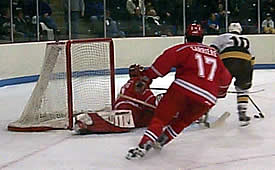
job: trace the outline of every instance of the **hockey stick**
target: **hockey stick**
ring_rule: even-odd
[[[249,99],[254,106],[257,110],[259,112],[258,115],[254,115],[254,118],[264,118],[265,116],[260,109],[252,99],[249,95],[248,97]]]
[[[239,94],[244,93],[250,94],[255,93],[256,93],[264,91],[264,89],[260,89],[258,90],[257,90],[249,92],[243,92],[231,91],[227,91],[227,93],[241,93]],[[153,90],[169,90],[166,88],[156,88],[155,89],[154,87],[149,89]]]
[[[264,89],[260,89],[258,90],[246,92],[242,92],[232,91],[227,91],[227,93],[237,93],[241,94],[244,93],[249,94],[256,93],[264,91]]]
[[[200,120],[199,120],[196,122],[194,122],[198,124],[202,124],[207,128],[214,128],[219,126],[223,124],[222,123],[230,116],[230,113],[229,112],[225,112],[215,120],[213,121],[208,121],[208,113],[209,115],[208,111],[205,115],[205,117]]]
[[[153,88],[155,87],[149,89],[154,90],[166,90],[167,91],[169,89],[165,88]]]
[[[127,99],[140,104],[147,106],[151,108],[156,109],[156,106],[150,104],[145,102],[132,97],[126,95],[120,94],[118,95],[121,97]]]
[[[219,117],[218,118],[218,119],[212,123],[207,122],[206,124],[205,122],[205,126],[209,128],[214,128],[220,126],[231,114],[229,112],[225,112]]]

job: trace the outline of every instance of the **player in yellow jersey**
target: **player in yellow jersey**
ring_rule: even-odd
[[[251,46],[250,42],[247,37],[241,35],[242,31],[242,27],[241,27],[240,23],[231,23],[229,26],[229,32],[220,35],[209,45],[217,49],[224,64],[235,79],[234,84],[237,92],[237,108],[239,117],[239,121],[248,124],[251,118],[246,113],[248,105],[249,96],[248,95],[248,90],[252,87],[253,67],[255,59],[252,53]]]

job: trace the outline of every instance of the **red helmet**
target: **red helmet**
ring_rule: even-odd
[[[193,23],[195,24],[191,24],[187,27],[186,36],[191,37],[195,36],[196,37],[203,37],[203,30],[200,24]]]

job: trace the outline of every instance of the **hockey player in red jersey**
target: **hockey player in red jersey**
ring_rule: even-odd
[[[140,80],[141,74],[141,73],[144,69],[145,68],[137,64],[136,64],[129,66],[129,74],[130,78],[126,84],[121,88],[120,93],[121,94],[141,101],[149,104],[153,106],[155,106],[155,102],[156,98],[150,89],[148,85],[144,83]],[[133,117],[135,125],[135,127],[139,128],[140,127],[146,127],[149,123],[151,120],[153,116],[153,108],[151,108],[140,103],[137,103],[131,100],[119,96],[116,100],[115,102],[114,109],[116,110],[120,110],[122,109],[127,110],[131,110],[132,112]]]
[[[129,66],[129,74],[130,78],[125,85],[121,88],[120,93],[116,100],[114,104],[114,110],[110,111],[105,111],[94,113],[84,113],[76,117],[75,131],[79,134],[104,133],[113,133],[128,132],[135,128],[146,127],[152,119],[153,115],[153,111],[156,106],[156,98],[152,92],[149,88],[148,84],[141,81],[141,73],[145,68],[137,64]]]
[[[134,159],[142,157],[153,147],[156,148],[160,148],[179,135],[181,131],[203,115],[216,104],[217,98],[225,97],[228,88],[231,82],[232,77],[223,64],[214,48],[201,44],[203,39],[203,31],[200,25],[196,24],[192,24],[188,26],[186,34],[186,43],[177,45],[167,49],[154,62],[149,69],[145,70],[142,78],[145,83],[150,84],[151,80],[158,77],[162,77],[169,73],[172,67],[176,68],[175,79],[168,89],[167,92],[160,101],[154,113],[154,116],[137,147],[131,148],[128,152],[126,156],[127,159]]]

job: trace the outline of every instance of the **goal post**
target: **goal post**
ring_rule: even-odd
[[[46,47],[45,56],[42,66],[40,76],[30,97],[20,117],[17,121],[9,123],[8,130],[15,131],[42,131],[60,129],[73,129],[73,115],[81,112],[94,111],[105,109],[112,109],[115,98],[115,86],[114,51],[113,43],[112,39],[90,39],[88,40],[71,40],[66,42],[48,43]]]

